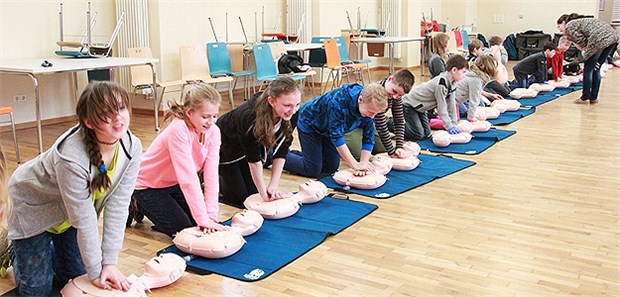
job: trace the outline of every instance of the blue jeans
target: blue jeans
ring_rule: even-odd
[[[600,68],[610,54],[614,51],[618,45],[617,43],[609,46],[601,51],[596,53],[590,57],[584,62],[583,83],[583,87],[581,99],[584,100],[597,100],[600,86],[601,79],[600,72]]]
[[[340,163],[340,156],[335,146],[328,137],[323,136],[313,133],[306,133],[298,129],[298,135],[302,151],[290,151],[287,155],[284,169],[294,174],[309,177],[317,178],[324,174],[330,174],[337,171]]]
[[[21,296],[47,296],[51,294],[55,282],[61,288],[71,279],[86,273],[86,269],[81,257],[77,241],[77,230],[71,227],[61,234],[55,234],[47,232],[25,239],[15,240],[12,241],[12,251],[10,254],[14,269],[14,273],[18,291]]]
[[[408,106],[404,106],[403,109],[405,121],[405,132],[404,136],[405,140],[414,141],[418,141],[430,136],[431,132],[430,123],[426,112],[418,112],[413,108]]]
[[[148,218],[154,224],[153,229],[166,234],[171,237],[176,233],[186,228],[191,227],[196,225],[188,205],[179,185],[175,185],[167,188],[153,189],[135,190],[133,196],[137,204],[138,210]]]

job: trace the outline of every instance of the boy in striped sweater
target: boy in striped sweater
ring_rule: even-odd
[[[403,111],[403,105],[401,97],[408,93],[411,89],[415,81],[414,75],[407,69],[401,69],[392,75],[376,82],[386,88],[388,107],[374,117],[374,123],[376,132],[375,137],[375,145],[371,153],[376,154],[386,152],[392,157],[400,157],[402,153],[402,149],[404,142],[405,121]],[[345,135],[345,140],[354,157],[359,160],[361,149],[362,129],[357,129]],[[390,132],[395,134],[394,138],[396,142],[394,146]],[[388,117],[387,112],[391,109],[392,118]]]

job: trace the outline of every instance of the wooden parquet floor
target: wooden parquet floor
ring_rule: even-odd
[[[500,128],[516,130],[517,134],[497,144],[480,155],[454,157],[476,161],[474,166],[389,199],[381,200],[352,195],[352,199],[377,204],[379,209],[336,236],[328,238],[325,242],[264,280],[248,283],[213,274],[204,276],[188,273],[174,285],[152,291],[151,296],[392,296],[619,296],[619,224],[618,219],[620,179],[620,68],[615,68],[604,78],[598,105],[584,106],[571,103],[581,92],[575,92],[538,107],[535,114]],[[142,274],[143,264],[159,250],[171,244],[170,238],[150,230],[150,222],[146,222],[127,229],[120,265],[125,274]],[[152,116],[135,114],[130,127],[141,138],[145,149],[155,137]],[[29,159],[36,155],[36,140],[33,128],[19,131],[22,158]],[[44,126],[46,148],[72,124]],[[293,190],[306,179],[284,174],[281,188]],[[2,139],[13,172],[15,166],[10,133],[2,133]],[[234,213],[234,208],[222,205],[221,218],[226,219]],[[0,280],[0,292],[8,291],[14,286],[6,280]],[[377,79],[385,76],[387,71],[377,70],[372,75]],[[224,97],[223,109],[228,108]],[[418,70],[416,80],[421,81]]]

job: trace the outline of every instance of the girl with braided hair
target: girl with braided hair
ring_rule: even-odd
[[[9,181],[8,186],[12,207],[8,223],[12,249],[11,257],[18,292],[22,296],[46,296],[62,287],[71,279],[86,273],[95,286],[106,289],[111,288],[128,291],[132,285],[117,267],[118,255],[122,246],[126,219],[142,153],[141,141],[129,131],[129,97],[126,91],[113,82],[94,82],[86,86],[77,103],[76,112],[79,123],[61,135],[47,151],[17,168]],[[103,216],[103,235],[99,235],[98,216]]]
[[[221,97],[217,90],[207,84],[199,83],[193,85],[183,98],[183,102],[170,102],[168,111],[164,120],[165,128],[156,138],[144,154],[141,164],[134,194],[138,210],[153,222],[153,229],[171,236],[185,228],[196,226],[207,232],[223,230],[225,226],[219,225],[218,214],[218,192],[219,188],[218,171],[221,138],[219,128],[215,125],[219,112]],[[199,175],[201,173],[204,183],[202,190]]]

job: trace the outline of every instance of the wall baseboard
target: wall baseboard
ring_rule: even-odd
[[[55,124],[71,122],[77,123],[76,115],[71,115],[69,116],[64,116],[56,118],[46,119],[41,121],[42,126],[54,125]],[[27,122],[16,124],[16,130],[22,130],[27,129],[36,128],[36,121]],[[0,132],[10,132],[11,128],[10,124],[6,124],[0,127]]]

